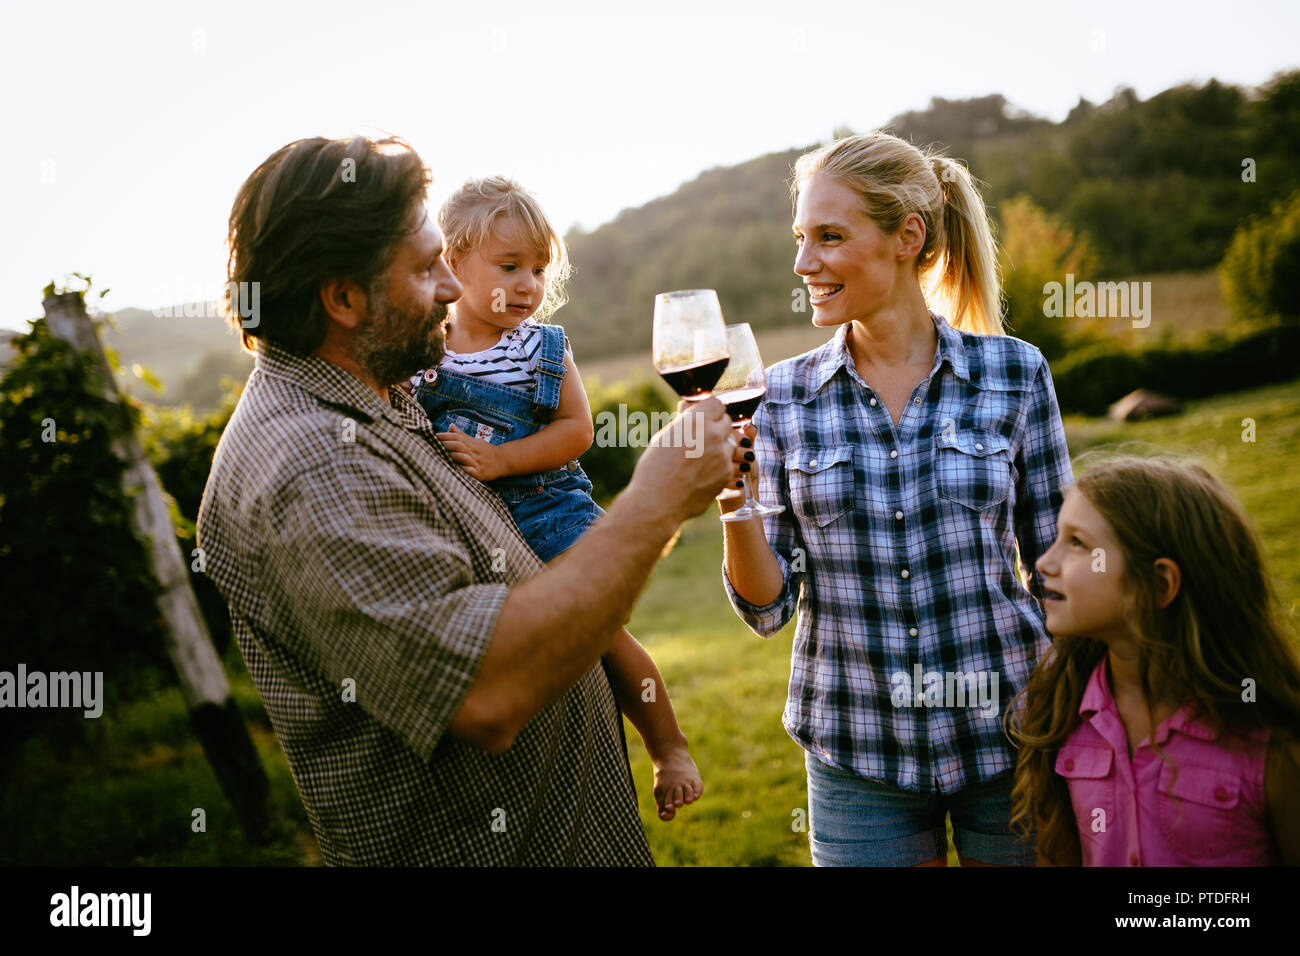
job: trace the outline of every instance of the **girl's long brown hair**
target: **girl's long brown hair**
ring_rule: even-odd
[[[1211,473],[1200,465],[1167,459],[1124,457],[1103,461],[1077,479],[1075,487],[1106,520],[1123,553],[1126,606],[1123,613],[1137,642],[1140,686],[1154,727],[1153,701],[1193,701],[1227,736],[1236,736],[1265,726],[1289,734],[1300,732],[1300,660],[1289,624],[1284,624],[1257,537],[1243,508]],[[1080,862],[1080,843],[1066,782],[1053,772],[1058,749],[1079,724],[1078,708],[1090,675],[1107,650],[1105,643],[1088,637],[1058,637],[1008,709],[1007,731],[1020,747],[1012,799],[1012,827],[1026,837],[1036,826],[1040,855],[1059,863]],[[1173,601],[1162,610],[1157,604],[1161,586],[1153,563],[1162,556],[1178,564],[1182,583]],[[1254,688],[1254,700],[1247,700],[1246,687]]]

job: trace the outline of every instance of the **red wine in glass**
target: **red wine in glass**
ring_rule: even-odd
[[[724,357],[678,368],[661,370],[660,374],[679,396],[685,399],[699,399],[710,393],[726,369],[729,359]]]
[[[726,326],[727,349],[730,357],[728,366],[716,386],[715,396],[723,402],[732,421],[740,428],[749,421],[758,408],[766,392],[764,366],[751,327],[745,322]],[[751,473],[746,472],[744,479],[745,502],[739,509],[721,514],[722,522],[741,521],[769,514],[781,513],[786,509],[781,505],[769,505],[758,501],[753,492]]]
[[[725,324],[716,290],[704,289],[660,293],[655,297],[652,344],[652,357],[655,368],[674,390],[686,401],[696,401],[706,398],[726,369],[729,357]]]
[[[727,412],[734,423],[743,424],[750,420],[765,394],[765,386],[741,388],[715,393],[715,397],[725,404]]]

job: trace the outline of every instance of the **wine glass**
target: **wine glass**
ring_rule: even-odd
[[[655,298],[652,347],[654,367],[682,399],[691,403],[707,398],[728,364],[727,338],[724,321],[716,290],[706,289],[659,293]]]
[[[725,326],[729,361],[724,373],[715,385],[713,396],[723,402],[735,426],[741,428],[750,421],[766,391],[764,366],[752,329],[746,322]],[[785,506],[762,504],[753,494],[750,472],[744,472],[745,504],[738,509],[720,516],[723,522],[743,520],[762,515],[782,513]]]

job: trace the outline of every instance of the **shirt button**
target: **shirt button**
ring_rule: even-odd
[[[1074,761],[1071,759],[1067,759],[1064,763],[1064,769],[1067,771],[1072,771],[1074,768]]]
[[[871,397],[869,404],[874,407],[878,404],[877,399],[873,397],[872,399]]]
[[[975,447],[977,451],[982,451],[984,448],[983,444],[977,443]]]
[[[915,637],[918,633],[918,629],[914,627],[909,629],[909,635]]]
[[[818,463],[816,459],[813,459],[809,461],[809,467],[816,467]]]
[[[1221,786],[1215,790],[1215,798],[1219,801],[1226,801],[1228,798],[1227,790]]]
[[[921,399],[920,397],[916,397],[913,402],[914,406],[919,406],[921,403]]]
[[[901,520],[905,517],[902,511],[896,511],[894,516],[897,520]]]
[[[910,577],[910,572],[906,569],[901,570],[901,577],[905,579]]]
[[[891,450],[890,455],[891,459],[896,459],[898,456],[898,450]]]

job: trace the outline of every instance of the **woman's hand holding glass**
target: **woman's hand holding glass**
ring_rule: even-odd
[[[729,363],[714,389],[714,396],[727,406],[728,413],[748,444],[744,451],[744,504],[737,508],[727,508],[726,501],[735,499],[736,493],[730,490],[720,497],[723,513],[721,518],[724,522],[737,521],[784,511],[784,506],[760,503],[755,487],[756,457],[752,449],[755,431],[750,420],[765,396],[765,374],[763,362],[751,328],[746,322],[726,326],[727,349],[730,357]]]
[[[734,431],[739,441],[737,453],[743,472],[743,482],[738,481],[719,495],[717,499],[723,515],[741,508],[746,498],[744,490],[746,482],[752,490],[754,497],[758,499],[760,486],[754,445],[757,429],[750,421],[734,427]]]

